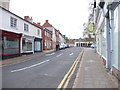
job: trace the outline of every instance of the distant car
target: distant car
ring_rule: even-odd
[[[68,43],[67,46],[68,49],[70,47]]]
[[[69,48],[69,44],[64,43],[65,48]]]
[[[64,44],[65,48],[68,48],[68,44]]]
[[[65,44],[63,43],[61,43],[59,47],[59,49],[64,49],[65,48]]]
[[[89,47],[94,48],[95,48],[95,43],[94,43]]]

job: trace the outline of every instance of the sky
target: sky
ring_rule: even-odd
[[[83,23],[86,22],[87,22],[89,13],[88,12],[88,8],[89,0],[10,0],[10,11],[16,14],[21,17],[28,16],[32,17],[34,22],[40,22],[42,26],[45,21],[45,20],[49,20],[49,23],[53,25],[56,29],[59,29],[62,34],[67,36],[68,38],[73,39],[77,39],[81,37],[82,37],[83,28]]]

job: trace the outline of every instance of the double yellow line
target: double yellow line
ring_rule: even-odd
[[[64,77],[60,84],[58,86],[56,90],[60,90],[62,87],[63,89],[67,88],[67,87],[72,76],[73,75],[76,68],[83,54],[83,49],[82,51],[74,62],[73,64],[67,73]]]

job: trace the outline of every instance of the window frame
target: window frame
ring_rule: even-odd
[[[29,25],[25,23],[24,24],[24,31],[28,32],[29,30]]]
[[[17,26],[17,19],[13,17],[10,17],[10,27],[16,28]]]

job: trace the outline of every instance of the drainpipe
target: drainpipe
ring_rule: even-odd
[[[110,17],[110,21],[111,23],[109,25],[111,32],[111,42],[110,46],[111,44],[110,54],[111,58],[110,56],[111,62],[111,68],[110,68],[112,72],[113,70],[113,68],[112,67],[114,62],[113,61],[113,42],[114,44],[113,37],[113,31],[114,23],[114,19],[113,21],[114,13],[112,9],[110,13],[111,14]]]
[[[102,30],[100,28],[100,56],[102,59]]]
[[[111,68],[111,38],[110,25],[110,19],[109,15],[110,5],[108,5],[108,17],[106,19],[106,28],[107,32],[106,30],[107,42],[107,60],[106,67],[109,71]]]

